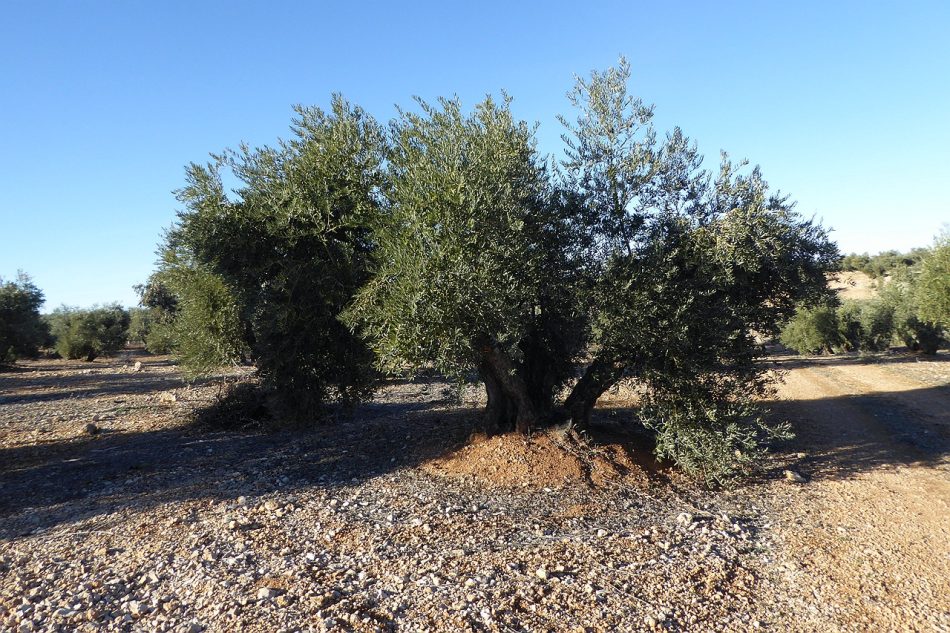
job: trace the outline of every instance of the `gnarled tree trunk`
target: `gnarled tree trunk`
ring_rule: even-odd
[[[599,397],[622,377],[624,372],[624,366],[620,363],[602,358],[595,358],[577,383],[568,397],[565,401],[564,406],[571,419],[572,425],[579,428],[588,428],[592,411]]]
[[[486,388],[487,396],[487,403],[480,429],[487,435],[491,436],[514,430],[515,408],[510,398],[505,394],[500,382],[495,376],[490,366],[483,362],[480,366],[479,371],[480,376]]]
[[[485,422],[486,432],[490,433],[490,427],[496,427],[500,433],[509,430],[512,424],[518,432],[526,434],[538,423],[539,419],[537,406],[532,399],[527,386],[511,360],[494,342],[484,342],[478,347],[481,355],[480,371],[485,382],[489,400]]]

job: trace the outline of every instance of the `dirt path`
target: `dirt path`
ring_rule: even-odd
[[[795,466],[812,480],[777,497],[775,536],[784,546],[784,583],[802,612],[788,621],[802,630],[877,630],[950,631],[950,392],[946,362],[879,364],[833,360],[793,366],[780,393],[779,410],[793,419],[798,437],[796,445],[809,453]]]

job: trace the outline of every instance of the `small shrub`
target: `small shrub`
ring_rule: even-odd
[[[656,433],[656,453],[659,458],[672,460],[687,473],[711,486],[727,485],[738,477],[748,474],[760,468],[768,444],[792,437],[788,423],[769,424],[753,399],[757,388],[742,385],[725,377],[715,379],[719,384],[710,388],[709,379],[697,381],[695,390],[687,386],[677,391],[647,391],[640,413],[641,422]]]
[[[49,318],[52,332],[56,340],[56,350],[62,357],[70,359],[82,359],[90,362],[99,356],[112,354],[122,348],[127,341],[130,322],[129,312],[119,304],[83,309],[64,307],[58,308]]]
[[[781,331],[780,340],[786,346],[802,354],[830,353],[842,346],[845,341],[840,330],[838,316],[834,307],[827,305],[822,305],[816,307],[799,309],[794,316]]]

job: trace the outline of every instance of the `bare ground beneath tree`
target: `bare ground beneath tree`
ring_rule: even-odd
[[[899,354],[867,360],[778,358],[779,368],[790,370],[774,415],[791,419],[799,437],[778,450],[766,475],[734,491],[706,493],[653,461],[641,437],[602,432],[593,444],[561,432],[469,440],[482,395],[472,388],[458,401],[451,386],[436,379],[389,383],[374,401],[331,425],[307,431],[214,431],[193,426],[190,414],[213,403],[226,376],[198,385],[185,385],[167,359],[139,356],[88,363],[38,362],[0,376],[0,628],[44,630],[605,630],[946,630],[950,625],[950,361],[945,354],[932,361]],[[599,418],[607,423],[625,420],[631,393],[611,393]],[[782,470],[796,469],[809,481],[803,485],[785,481]]]

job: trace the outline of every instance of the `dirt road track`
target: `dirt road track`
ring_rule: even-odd
[[[795,467],[812,480],[804,486],[790,486],[788,498],[777,498],[776,538],[785,545],[785,584],[801,606],[800,618],[789,617],[789,621],[804,630],[950,631],[950,385],[947,358],[934,361],[867,362],[853,359],[826,359],[781,363],[789,369],[776,409],[792,420],[798,437],[793,445],[808,453]]]

